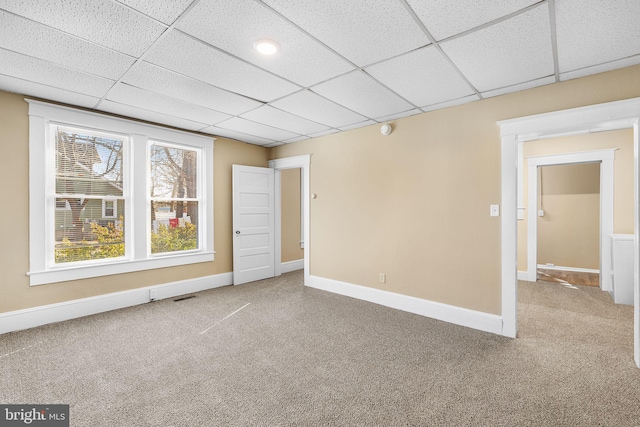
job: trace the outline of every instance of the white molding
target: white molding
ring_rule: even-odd
[[[536,268],[549,270],[568,271],[574,272],[595,273],[600,273],[600,270],[595,269],[581,268],[575,267],[559,266],[555,265],[552,267],[546,266],[548,265],[538,264]]]
[[[611,272],[611,243],[608,236],[614,231],[614,170],[615,148],[607,149],[529,157],[527,161],[528,165],[528,210],[527,233],[527,265],[529,281],[535,281],[536,277],[538,244],[537,239],[538,217],[538,167],[543,166],[573,164],[595,162],[600,163],[600,239],[599,247],[600,269],[601,274],[600,278],[601,290],[606,291],[612,291]]]
[[[189,294],[232,284],[233,276],[231,272],[163,284],[74,300],[4,313],[0,313],[0,334],[21,330],[118,309],[146,303],[155,300],[170,298],[181,295]]]
[[[301,260],[297,260],[285,262],[281,263],[281,273],[286,273],[299,270],[304,269],[304,259],[299,259]]]
[[[515,338],[517,334],[517,302],[518,298],[517,275],[517,146],[515,136],[511,135],[501,136],[501,202],[502,206],[501,225],[501,249],[502,253],[501,266],[502,297],[501,310],[503,321],[503,328],[502,335]]]
[[[529,281],[528,274],[528,272],[526,271],[517,271],[517,280],[520,281]]]
[[[512,335],[503,330],[503,335],[514,336],[517,332],[517,226],[516,205],[517,195],[514,184],[517,180],[518,165],[516,142],[602,131],[629,128],[634,130],[634,249],[634,361],[640,369],[640,180],[639,167],[640,147],[638,123],[640,122],[640,97],[624,100],[512,119],[497,122],[500,127],[501,143],[501,188],[503,211],[501,227],[502,309],[503,329],[512,328]]]
[[[282,183],[281,170],[277,169],[274,172],[274,252],[274,268],[275,276],[279,276],[283,273],[282,268],[282,263],[281,259],[282,253],[282,195]]]
[[[138,260],[127,260],[115,261],[110,259],[104,262],[103,265],[95,264],[88,266],[79,266],[69,267],[64,265],[59,268],[55,269],[40,271],[31,271],[27,273],[30,279],[30,286],[44,285],[50,283],[84,279],[89,278],[140,271],[214,261],[215,252],[190,252],[186,253],[173,255],[159,255],[148,259]]]
[[[418,298],[367,287],[315,276],[310,276],[307,286],[326,291],[366,301],[407,312],[479,330],[496,334],[501,334],[503,330],[501,316],[481,312]]]

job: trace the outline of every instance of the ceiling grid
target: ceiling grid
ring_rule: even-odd
[[[640,3],[636,0],[375,0],[297,0],[92,0],[0,0],[0,90],[8,91],[270,147],[388,121],[433,110],[640,63]],[[272,56],[263,56],[254,49],[255,41],[267,38],[279,44],[280,50]]]

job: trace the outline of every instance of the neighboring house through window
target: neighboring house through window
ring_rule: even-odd
[[[30,278],[33,285],[213,260],[213,139],[183,132],[40,102],[28,100],[30,119]]]

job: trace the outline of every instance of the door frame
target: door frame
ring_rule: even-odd
[[[278,276],[282,274],[281,265],[281,250],[282,246],[281,225],[281,182],[280,171],[286,169],[294,169],[298,168],[302,169],[301,177],[302,199],[302,206],[304,253],[304,284],[307,285],[310,274],[310,259],[309,255],[310,247],[310,188],[309,172],[311,155],[308,154],[271,160],[268,163],[270,168],[275,169],[275,275]]]
[[[634,148],[634,358],[636,365],[640,368],[640,223],[639,142],[640,98],[630,99],[511,119],[497,122],[500,128],[501,144],[501,199],[502,207],[501,230],[501,267],[502,313],[503,322],[502,335],[515,338],[517,334],[517,239],[518,193],[517,189],[518,175],[518,142],[532,141],[543,138],[550,138],[602,131],[630,128],[634,130],[633,140]]]
[[[600,169],[599,232],[600,240],[599,244],[600,272],[600,286],[603,291],[611,291],[611,247],[610,236],[614,231],[614,166],[615,148],[608,149],[530,157],[527,160],[528,170],[528,185],[527,260],[527,280],[534,282],[537,280],[537,257],[538,237],[537,233],[538,223],[537,209],[538,197],[538,184],[537,173],[538,167],[545,166],[592,163],[600,163]]]

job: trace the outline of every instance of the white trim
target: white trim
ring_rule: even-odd
[[[639,167],[640,145],[638,124],[640,120],[640,97],[625,100],[513,119],[499,122],[501,137],[501,188],[503,211],[501,223],[502,312],[503,321],[503,335],[515,336],[517,329],[517,230],[516,207],[517,193],[514,185],[517,180],[517,153],[516,142],[573,134],[628,128],[634,129],[634,281],[634,358],[636,365],[640,368],[640,181]]]
[[[615,148],[607,149],[532,157],[528,157],[528,195],[527,248],[527,268],[529,281],[536,281],[537,257],[538,244],[537,239],[538,218],[537,214],[538,198],[538,167],[545,166],[596,162],[600,163],[600,239],[599,246],[600,270],[601,274],[600,279],[602,291],[612,291],[611,276],[611,243],[608,236],[614,231],[614,168]]]
[[[0,334],[21,330],[104,312],[146,303],[152,301],[178,296],[229,285],[232,283],[232,272],[220,274],[157,285],[130,290],[74,300],[4,313],[0,313]]]
[[[366,301],[407,312],[491,333],[498,334],[502,333],[502,317],[500,316],[472,310],[432,301],[367,287],[315,276],[310,276],[307,286],[353,298]]]
[[[526,271],[517,271],[517,280],[520,281],[529,281],[528,276],[528,272]]]
[[[282,250],[282,241],[281,237],[282,229],[282,190],[281,186],[282,178],[280,170],[276,169],[274,172],[274,220],[275,222],[274,227],[274,237],[275,272],[275,276],[279,276],[283,273],[281,264]],[[276,237],[275,236],[280,236],[280,238]]]
[[[281,267],[280,268],[282,274],[290,272],[304,269],[304,259],[299,259],[301,260],[297,260],[285,262],[281,263]]]
[[[213,147],[215,138],[202,136],[134,121],[32,100],[25,99],[29,104],[29,234],[30,286],[164,267],[211,261],[214,257],[213,214]],[[54,194],[53,181],[47,178],[55,168],[53,152],[55,148],[48,137],[51,123],[60,123],[93,131],[115,133],[122,136],[128,148],[124,160],[124,181],[136,185],[125,185],[124,191],[125,207],[123,212],[125,219],[125,257],[70,264],[54,264],[53,259],[54,235],[51,216],[55,210],[54,201],[49,195]],[[200,246],[198,250],[167,254],[157,256],[149,254],[150,239],[148,235],[150,212],[148,191],[145,186],[148,179],[148,139],[167,142],[172,141],[180,146],[200,150],[198,187],[201,199],[198,229]],[[131,166],[135,161],[136,167],[132,170]]]
[[[310,275],[310,242],[309,238],[310,232],[310,223],[309,219],[310,213],[310,166],[311,154],[303,155],[271,160],[268,162],[269,167],[277,170],[298,168],[302,168],[302,180],[301,184],[304,188],[303,193],[304,225],[303,223],[305,248],[304,253],[304,280],[307,285]],[[276,243],[281,246],[281,235],[276,232]],[[276,210],[276,223],[281,222],[280,212]]]
[[[578,272],[591,273],[600,273],[600,270],[595,269],[581,268],[574,267],[560,266],[555,265],[551,267],[541,264],[537,264],[537,268],[541,269],[550,270]]]
[[[502,206],[501,227],[501,269],[502,297],[501,310],[503,321],[502,335],[513,338],[517,336],[517,302],[518,298],[517,275],[517,148],[515,135],[509,135],[501,137],[501,202]]]
[[[161,268],[213,261],[215,252],[196,252],[194,253],[183,253],[167,255],[163,254],[155,255],[151,258],[147,259],[133,261],[124,259],[110,259],[102,265],[94,264],[87,266],[66,267],[58,270],[31,271],[26,274],[30,277],[30,285],[33,286],[57,282],[69,281],[74,280],[140,271]]]

